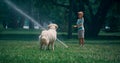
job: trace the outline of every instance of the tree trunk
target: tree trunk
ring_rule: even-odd
[[[10,11],[10,15],[7,16],[9,16],[8,20],[9,18],[10,22],[8,25],[8,29],[9,27],[15,29],[16,29],[20,26],[18,26],[18,22],[17,19],[18,21],[18,16],[17,15],[14,11]]]
[[[30,0],[28,4],[29,5],[28,9],[30,17],[31,16],[33,16],[33,12],[32,14],[33,8],[33,0]],[[29,20],[29,29],[34,29],[34,23],[33,22]]]
[[[88,24],[88,28],[86,30],[86,34],[85,32],[86,36],[90,37],[94,37],[98,36],[98,34],[105,20],[105,18],[109,9],[110,8],[112,4],[112,0],[102,0],[99,7],[97,12],[95,16],[93,16],[91,23]]]
[[[68,39],[72,38],[72,14],[73,4],[73,0],[69,0],[69,17],[68,21],[69,19],[68,24]]]
[[[25,17],[21,16],[19,24],[20,29],[21,27],[22,29],[24,25]]]

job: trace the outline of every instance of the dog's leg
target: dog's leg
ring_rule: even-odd
[[[51,43],[52,49],[54,52],[54,42]]]
[[[50,42],[48,45],[48,50],[50,50]]]
[[[47,46],[48,45],[44,45],[44,50],[46,50]]]
[[[43,49],[43,43],[40,43],[40,49]]]

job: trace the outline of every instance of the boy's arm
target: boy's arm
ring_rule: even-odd
[[[81,27],[82,25],[83,24],[78,24],[77,27]]]
[[[78,24],[80,25],[74,25],[75,28],[78,27],[82,26],[82,24]]]

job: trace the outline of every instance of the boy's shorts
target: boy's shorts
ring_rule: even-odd
[[[79,30],[78,33],[78,38],[84,38],[84,30]]]

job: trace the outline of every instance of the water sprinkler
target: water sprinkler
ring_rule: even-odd
[[[11,7],[22,15],[27,18],[32,22],[40,27],[41,31],[42,30],[46,29],[42,26],[34,19],[25,13],[14,4],[10,1],[9,0],[5,0],[5,3],[9,5]],[[61,44],[67,48],[68,48],[68,46],[60,40],[57,38],[57,41],[61,43]]]

